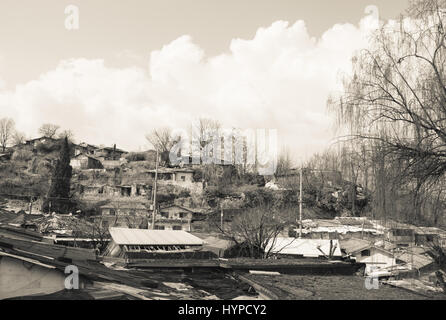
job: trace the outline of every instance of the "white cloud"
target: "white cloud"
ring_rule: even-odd
[[[187,36],[180,37],[151,54],[148,70],[136,68],[111,68],[106,66],[102,60],[77,59],[62,61],[56,69],[43,74],[40,78],[18,86],[10,92],[0,88],[0,112],[16,119],[17,127],[33,136],[37,134],[38,127],[44,122],[52,122],[73,130],[79,140],[107,144],[117,143],[119,147],[134,149],[145,144],[144,134],[157,126],[187,127],[194,118],[204,116],[219,119],[224,127],[261,128],[278,128],[280,141],[297,154],[307,154],[322,149],[331,138],[331,118],[326,112],[326,101],[330,91],[338,88],[339,72],[349,70],[352,53],[366,44],[366,37],[370,29],[370,17],[365,17],[357,27],[350,24],[335,25],[319,39],[310,37],[302,20],[291,25],[283,21],[278,21],[266,28],[260,28],[252,40],[234,39],[230,46],[230,53],[206,58],[204,51]]]

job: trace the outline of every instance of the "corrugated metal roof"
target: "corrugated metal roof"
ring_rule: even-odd
[[[369,248],[373,246],[373,242],[372,241],[368,241],[363,239],[351,238],[351,239],[339,240],[341,248],[346,251],[345,252],[349,254],[364,250]]]
[[[111,227],[110,232],[111,236],[116,244],[121,245],[203,245],[205,242],[201,239],[185,231],[160,230],[138,229],[134,229]]]
[[[415,254],[408,252],[406,252],[396,256],[396,258],[409,264],[412,264],[415,268],[420,269],[433,263],[434,263],[433,259],[425,255]]]
[[[338,257],[342,256],[338,240],[314,239],[283,238],[276,238],[273,244],[272,240],[266,247],[267,252],[272,246],[271,252],[276,253],[282,254],[297,255],[302,255],[305,257],[317,257],[325,255],[329,256],[330,246],[330,241],[332,241],[333,248],[336,245],[333,256],[337,256]]]

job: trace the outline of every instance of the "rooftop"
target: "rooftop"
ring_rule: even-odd
[[[201,239],[187,232],[183,231],[159,230],[138,229],[118,228],[110,228],[110,233],[114,242],[119,245],[203,245],[205,242]]]
[[[274,242],[270,241],[265,250],[270,250],[271,247],[271,252],[280,254],[301,255],[305,257],[310,257],[329,256],[330,252],[330,246],[332,246],[333,256],[341,257],[342,255],[340,250],[340,246],[338,240],[314,239],[281,238],[276,238]]]

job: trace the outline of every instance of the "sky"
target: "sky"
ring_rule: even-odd
[[[38,129],[42,123],[54,123],[73,132],[77,142],[85,141],[93,144],[116,145],[120,148],[136,151],[150,148],[144,136],[156,127],[185,128],[200,116],[218,119],[223,128],[278,129],[279,146],[288,148],[296,160],[327,148],[334,138],[333,115],[326,111],[326,102],[330,93],[340,89],[339,82],[342,75],[349,72],[353,54],[367,45],[367,39],[376,26],[377,17],[384,20],[398,17],[408,7],[408,0],[379,1],[365,0],[308,1],[288,0],[165,0],[161,1],[141,0],[116,1],[94,0],[75,1],[53,0],[26,1],[22,0],[1,0],[0,5],[0,117],[13,117],[18,130],[22,131],[30,138],[38,136]],[[72,12],[64,13],[68,5],[75,5],[79,10],[79,29],[68,30],[65,25]]]

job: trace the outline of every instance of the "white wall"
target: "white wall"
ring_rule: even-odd
[[[361,256],[361,253],[359,252],[354,255],[357,262],[366,264],[366,274],[373,268],[385,268],[397,265],[396,264],[396,260],[391,254],[376,248],[370,248],[370,256]]]
[[[0,258],[0,299],[38,294],[44,295],[53,293],[64,289],[65,274],[55,269],[50,269],[16,259],[4,256]]]

